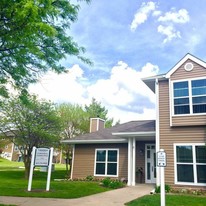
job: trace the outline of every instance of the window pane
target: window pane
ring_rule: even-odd
[[[192,83],[192,87],[202,87],[206,86],[206,79],[201,79],[203,80],[193,80]]]
[[[97,153],[97,157],[96,161],[105,161],[106,159],[106,151],[104,150],[98,150]]]
[[[206,94],[206,87],[201,87],[203,88],[192,88],[192,95],[195,95],[193,96],[198,95],[202,95]]]
[[[108,163],[107,168],[107,175],[117,175],[117,163]]]
[[[202,104],[200,105],[193,105],[193,113],[206,113],[206,104]]]
[[[96,174],[103,175],[105,175],[105,163],[96,163]]]
[[[180,82],[174,83],[174,97],[178,97],[189,96],[188,86],[188,82],[186,81],[184,82]]]
[[[192,98],[193,102],[193,104],[202,104],[206,103],[206,96],[203,96],[199,97],[194,97]]]
[[[177,165],[177,178],[178,182],[194,182],[193,167],[193,165]]]
[[[199,163],[206,163],[206,146],[196,146],[196,162]]]
[[[178,82],[174,83],[174,89],[187,88],[188,88],[188,82],[186,81],[182,82]]]
[[[198,183],[206,183],[206,165],[197,165],[197,179]]]
[[[110,151],[109,149],[108,154],[108,161],[111,162],[117,162],[117,150]]]
[[[174,97],[178,97],[189,96],[189,94],[188,89],[177,89],[179,90],[174,90]]]
[[[150,165],[149,161],[147,164],[147,179],[150,180],[151,178]]]
[[[190,112],[189,105],[185,105],[183,106],[175,106],[174,109],[174,114],[189,114]]]
[[[176,153],[177,158],[177,162],[187,163],[191,163],[193,162],[192,151],[192,146],[177,146],[176,152],[177,154]]]
[[[174,105],[185,105],[183,104],[189,105],[189,98],[176,98],[178,99],[174,99]]]

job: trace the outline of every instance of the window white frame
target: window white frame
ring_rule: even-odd
[[[200,78],[195,78],[185,79],[170,81],[170,103],[172,112],[172,116],[183,116],[200,115],[206,115],[206,113],[193,113],[192,95],[192,86],[191,82],[194,80],[201,80],[206,79],[206,77],[202,77]],[[189,97],[189,101],[190,113],[188,114],[175,114],[174,109],[174,83],[182,82],[186,81],[188,82]]]
[[[118,177],[119,175],[119,149],[117,148],[97,148],[99,149],[95,149],[95,155],[94,170],[94,176],[98,176],[113,177]],[[101,163],[105,163],[105,173],[103,174],[96,174],[96,166],[98,162],[97,161],[97,153],[98,151],[102,151],[102,150],[106,151],[106,157],[104,162]],[[107,169],[108,163],[116,163],[117,165],[117,174],[115,175],[107,175]],[[117,151],[117,162],[108,162],[108,151]]]
[[[174,168],[175,180],[175,184],[180,185],[184,185],[201,186],[206,186],[206,183],[198,183],[197,180],[197,167],[195,166],[200,165],[206,165],[206,163],[197,163],[196,160],[196,151],[195,147],[198,146],[205,146],[205,143],[180,143],[172,145],[174,146]],[[189,164],[193,165],[194,180],[194,184],[193,182],[178,182],[177,177],[177,163],[178,165],[177,161],[176,150],[177,146],[190,146],[192,147],[192,151],[193,163],[185,163],[186,164],[188,165]],[[183,164],[184,164],[184,163],[180,163]]]

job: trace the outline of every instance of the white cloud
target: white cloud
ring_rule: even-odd
[[[168,22],[168,21],[176,23],[181,23],[183,24],[189,22],[190,20],[189,14],[187,10],[185,9],[181,9],[178,11],[176,12],[173,8],[173,11],[166,12],[164,15],[159,17],[158,20],[158,21],[163,22]]]
[[[30,87],[30,91],[37,94],[41,97],[56,102],[69,102],[83,105],[91,103],[92,96],[103,104],[108,110],[109,116],[114,118],[116,122],[119,118],[122,122],[140,119],[151,119],[154,112],[155,96],[151,90],[142,82],[141,78],[148,76],[152,76],[158,74],[159,67],[150,63],[145,64],[139,72],[128,66],[124,61],[119,61],[111,70],[110,76],[105,79],[99,79],[94,83],[90,84],[84,76],[84,72],[78,65],[74,65],[72,68],[68,69],[68,73],[58,75],[52,72],[50,72],[43,77],[38,84],[32,85]]]
[[[146,3],[144,1],[141,6],[142,7],[140,7],[135,15],[133,20],[130,26],[130,29],[133,31],[135,31],[139,25],[144,23],[147,19],[151,12],[155,10],[156,8],[156,3],[151,1]]]
[[[155,10],[154,12],[153,10],[152,16],[156,17],[161,15],[162,13],[163,12],[159,10]]]
[[[175,38],[181,38],[181,36],[180,31],[176,31],[176,30],[173,25],[167,26],[159,25],[157,29],[159,33],[160,33],[166,36],[166,37],[163,42],[164,43],[168,42]]]
[[[57,74],[53,72],[49,72],[41,78],[37,84],[31,84],[29,88],[31,92],[38,94],[40,98],[44,98],[55,102],[69,101],[73,103],[79,103],[84,100],[83,99],[82,97],[85,92],[85,89],[83,83],[79,83],[84,81],[83,74],[83,70],[78,66],[80,65],[75,65],[67,71],[69,72],[67,73]]]

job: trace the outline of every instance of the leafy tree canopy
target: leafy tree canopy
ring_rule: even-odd
[[[29,103],[25,104],[17,97],[6,99],[3,105],[1,105],[0,118],[1,118],[0,125],[1,136],[8,139],[16,145],[22,147],[21,152],[23,157],[25,168],[25,177],[28,177],[30,165],[31,154],[33,146],[40,147],[50,147],[50,146],[54,147],[59,144],[61,127],[61,123],[60,118],[57,113],[55,109],[54,105],[49,102],[45,101],[39,101],[35,96],[31,96],[27,98]]]
[[[36,81],[39,75],[51,69],[52,70],[58,73],[66,71],[66,68],[61,65],[59,61],[69,55],[73,55],[87,63],[91,63],[91,61],[81,55],[85,52],[85,49],[77,44],[68,34],[68,30],[71,24],[77,20],[79,5],[72,4],[70,0],[1,0],[0,7],[0,95],[8,98],[8,92],[6,85],[9,83],[16,88],[26,88],[28,84]],[[89,2],[89,0],[85,0],[84,1]]]
[[[85,105],[85,109],[88,114],[89,114],[90,118],[94,118],[98,117],[105,120],[105,127],[107,128],[112,126],[113,122],[113,118],[109,119],[107,116],[108,111],[105,107],[101,105],[101,102],[99,102],[94,98],[92,98],[92,101],[89,106]]]

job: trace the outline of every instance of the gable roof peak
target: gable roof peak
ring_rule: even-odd
[[[187,53],[172,69],[166,73],[166,78],[170,78],[171,75],[184,63],[189,59],[198,64],[206,68],[206,62],[204,62],[204,61],[189,53]]]

